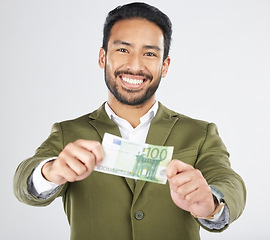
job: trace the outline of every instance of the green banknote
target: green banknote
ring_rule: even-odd
[[[130,141],[108,133],[105,133],[102,144],[105,154],[104,158],[101,165],[95,167],[95,171],[126,177],[136,179],[158,183],[165,184],[167,180],[166,173],[166,168],[168,164],[172,157],[173,151],[173,146],[161,146],[146,144],[141,144]]]

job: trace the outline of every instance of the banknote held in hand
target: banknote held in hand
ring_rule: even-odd
[[[160,146],[148,144],[147,143],[143,144],[136,143],[119,137],[108,133],[105,133],[102,143],[105,155],[101,165],[95,167],[95,171],[126,177],[140,180],[153,182],[158,183],[165,184],[167,180],[166,173],[166,168],[168,164],[172,157],[173,151],[173,146]]]

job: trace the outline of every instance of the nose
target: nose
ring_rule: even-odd
[[[142,71],[144,69],[144,65],[142,57],[138,54],[133,53],[131,54],[130,55],[128,59],[127,66],[127,67],[130,71],[137,72]]]

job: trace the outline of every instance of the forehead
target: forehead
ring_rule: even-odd
[[[118,40],[127,42],[139,45],[155,45],[161,48],[162,50],[164,47],[164,36],[162,31],[160,27],[153,23],[147,20],[143,19],[124,19],[126,20],[121,20],[115,23],[112,28],[110,33],[109,44],[111,44],[116,41]]]

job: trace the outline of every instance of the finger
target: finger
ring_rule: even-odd
[[[198,190],[198,186],[196,185],[192,182],[187,182],[176,189],[177,195],[178,193],[180,197],[188,201],[189,203],[190,201],[190,197],[192,193]]]
[[[85,150],[81,148],[75,144],[73,143],[71,143],[66,146],[66,148],[60,153],[58,162],[62,162],[62,165],[66,165],[78,175],[79,175],[87,171],[87,168],[80,159],[85,159],[89,153]]]
[[[88,140],[77,140],[76,143],[77,144],[83,148],[90,152],[92,152],[95,157],[95,162],[97,166],[101,161],[102,161],[104,157],[104,153],[103,148],[100,142]]]
[[[61,171],[62,177],[68,182],[72,182],[76,181],[76,180],[78,176],[76,172],[71,168],[69,167],[71,166],[66,165],[66,167],[64,167]]]
[[[95,166],[96,162],[96,156],[91,152],[85,149],[80,146],[75,146],[74,149],[78,148],[77,149],[77,151],[73,153],[75,158],[75,162],[71,161],[70,165],[78,175],[84,174],[87,171],[92,172]]]
[[[185,196],[185,201],[188,202],[189,205],[199,204],[201,203],[205,203],[206,205],[211,204],[212,204],[213,200],[213,196],[211,192],[209,193],[205,191],[202,191],[202,189],[198,188],[193,191],[192,191]]]
[[[169,179],[178,174],[179,173],[181,173],[191,169],[193,169],[194,168],[190,165],[183,162],[179,160],[172,160],[169,164],[166,171],[167,177]]]
[[[87,171],[87,167],[84,163],[89,161],[89,159],[93,159],[92,155],[94,155],[92,153],[86,150],[79,145],[75,143],[69,143],[65,148],[60,154],[59,157],[63,159],[70,168],[78,175],[79,175]]]
[[[71,157],[68,157],[68,154],[64,154],[65,158],[64,160],[61,156],[57,157],[59,158],[53,162],[54,176],[60,176],[62,178],[66,180],[64,181],[72,182],[76,180],[77,175],[75,171],[71,168],[70,167],[67,163],[67,159]],[[70,161],[69,159],[68,161]],[[58,178],[60,177],[56,177]]]
[[[95,155],[91,152],[87,152],[87,154],[83,157],[80,158],[81,163],[84,164],[85,168],[86,166],[86,171],[91,172],[93,171],[96,164],[96,160]],[[83,174],[83,173],[84,172],[80,173]]]
[[[85,164],[80,160],[76,158],[71,158],[66,160],[67,165],[75,172],[77,176],[79,176],[83,174],[87,171],[88,171],[88,166]]]
[[[191,175],[190,171],[186,171],[188,172],[183,172],[174,176],[169,179],[170,187],[173,191],[177,192],[179,188],[192,181],[192,173]]]

